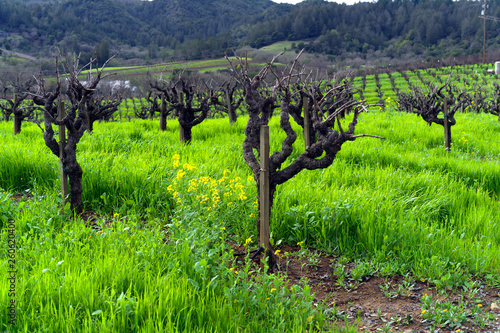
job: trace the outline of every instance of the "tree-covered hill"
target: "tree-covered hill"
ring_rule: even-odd
[[[328,56],[332,60],[346,54],[350,57],[421,58],[447,58],[482,52],[483,22],[480,16],[482,2],[465,0],[382,0],[372,3],[360,3],[350,6],[322,0],[307,0],[297,5],[278,4],[268,0],[158,0],[150,1],[128,0],[0,0],[0,47],[43,56],[57,47],[64,52],[83,52],[87,57],[104,46],[117,50],[121,50],[127,57],[189,59],[219,57],[226,51],[246,45],[257,48],[279,41],[297,41],[297,47],[305,47],[307,51]],[[488,51],[493,52],[500,48],[500,24],[487,20]],[[500,18],[500,0],[490,0],[487,15]]]
[[[356,52],[365,53],[383,49],[390,49],[390,55],[396,57],[408,51],[421,52],[432,51],[431,55],[450,56],[457,56],[464,53],[479,52],[482,46],[483,21],[479,16],[481,9],[481,2],[460,0],[462,1],[416,0],[412,1],[398,0],[380,0],[375,3],[360,3],[352,6],[340,5],[319,0],[310,0],[296,6],[287,14],[275,20],[258,23],[248,34],[246,40],[251,46],[258,47],[283,39],[294,40],[317,39],[306,45],[306,50],[335,55],[345,52]],[[489,45],[499,45],[500,24],[488,21],[487,26]],[[489,1],[488,15],[500,18],[500,1]]]
[[[102,0],[30,1],[0,0],[0,30],[12,35],[21,36],[19,40],[0,39],[0,46],[17,49],[26,52],[36,52],[40,47],[55,45],[67,51],[81,51],[84,44],[94,45],[107,40],[111,45],[150,46],[178,49],[183,43],[199,39],[205,40],[210,38],[219,40],[209,43],[216,46],[219,55],[230,47],[237,45],[257,21],[274,19],[282,16],[292,6],[286,5],[278,5],[269,0],[161,0],[149,1],[127,0]],[[213,56],[210,52],[199,56]]]

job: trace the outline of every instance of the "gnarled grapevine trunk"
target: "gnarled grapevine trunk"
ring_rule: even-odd
[[[78,76],[85,67],[77,70],[78,62],[76,59],[74,69],[70,69],[67,61],[65,65],[68,73],[68,87],[66,94],[70,102],[69,110],[63,114],[55,103],[60,94],[61,86],[59,72],[57,72],[57,89],[53,92],[45,92],[42,79],[38,94],[34,94],[34,102],[38,105],[42,105],[44,112],[44,138],[46,145],[62,162],[62,167],[69,180],[71,210],[76,213],[82,213],[82,181],[83,171],[77,160],[77,146],[87,129],[91,130],[94,121],[109,118],[116,110],[121,101],[120,99],[110,101],[106,98],[98,99],[94,98],[97,86],[101,78],[102,71],[107,61],[101,69],[97,71],[97,75],[90,78],[84,85],[79,81]],[[53,125],[65,127],[67,131],[67,142],[57,142],[54,134]],[[64,154],[61,159],[60,147],[62,143]]]
[[[326,168],[332,164],[334,159],[344,143],[348,141],[353,141],[357,138],[372,135],[353,135],[359,114],[364,111],[363,102],[353,101],[353,94],[347,92],[351,89],[347,82],[321,93],[319,86],[303,84],[300,80],[302,73],[293,71],[298,60],[299,54],[291,68],[290,72],[279,76],[273,72],[275,79],[274,86],[270,95],[261,88],[262,82],[271,70],[275,58],[257,75],[251,79],[240,59],[240,71],[237,71],[231,62],[227,57],[237,81],[242,85],[249,116],[249,120],[245,129],[245,139],[243,143],[243,155],[246,162],[252,171],[259,192],[261,182],[260,175],[262,167],[253,151],[257,151],[259,157],[262,152],[260,132],[261,126],[268,124],[277,103],[278,94],[281,98],[280,129],[285,132],[286,136],[282,143],[281,151],[272,153],[269,159],[269,207],[271,208],[278,185],[285,183],[304,169],[311,170]],[[292,155],[294,149],[293,145],[298,135],[291,126],[290,118],[296,120],[300,125],[304,126],[303,118],[300,114],[303,96],[307,96],[312,100],[310,113],[311,127],[311,145],[284,167],[282,166]],[[346,132],[342,129],[339,118],[343,117],[345,110],[353,109],[353,118]],[[271,270],[276,264],[277,260],[271,245],[266,250],[269,260]],[[257,233],[260,239],[260,226],[263,221],[260,213],[263,203],[259,197],[259,215],[257,219]],[[292,78],[299,79],[295,82],[297,91],[292,92]],[[328,98],[336,103],[323,103]],[[291,96],[299,96],[295,102]],[[338,131],[334,130],[334,125],[338,125]]]
[[[180,127],[180,141],[189,144],[192,139],[192,128],[205,120],[208,114],[209,109],[209,105],[213,92],[203,93],[196,93],[194,86],[181,79],[177,82],[157,82],[151,83],[152,88],[153,88],[164,94],[165,98],[177,115]],[[198,104],[198,108],[194,106]]]
[[[449,83],[450,76],[445,84],[441,86],[435,86],[433,89],[425,90],[416,86],[411,92],[402,92],[398,94],[399,106],[399,110],[416,114],[422,117],[427,122],[429,126],[434,123],[444,127],[445,148],[449,151],[452,143],[451,134],[451,127],[455,125],[456,121],[454,117],[455,113],[464,107],[470,104],[471,100],[471,96],[464,92],[457,93],[456,88],[452,87]]]

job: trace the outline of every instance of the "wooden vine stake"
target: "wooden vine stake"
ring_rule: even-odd
[[[269,166],[269,155],[270,151],[269,136],[269,126],[263,124],[260,128],[260,185],[259,191],[260,211],[260,235],[259,244],[264,250],[264,254],[270,247],[270,233],[269,229],[270,221],[270,189]]]
[[[68,179],[67,175],[64,170],[63,166],[63,162],[65,155],[64,148],[66,144],[65,125],[59,125],[59,147],[60,169],[61,187],[61,191],[63,199],[63,210],[66,203],[67,198],[69,194],[68,185]],[[59,120],[62,120],[65,116],[65,109],[64,102],[60,100],[59,111]]]
[[[450,123],[448,117],[448,110],[447,101],[445,98],[444,103],[443,109],[444,117],[444,124],[445,144],[445,149],[449,152],[451,149],[451,132]]]
[[[228,116],[231,127],[234,122],[232,108],[231,102],[229,96],[229,92],[226,88],[225,92],[225,96],[228,110]]]
[[[311,145],[310,138],[311,138],[310,133],[310,122],[309,103],[309,99],[308,97],[304,97],[303,106],[304,104],[304,127],[303,131],[305,147],[306,149]]]
[[[128,114],[128,100],[126,97],[124,100],[125,106],[125,111],[126,109]],[[122,121],[122,108],[119,108],[119,117],[121,123]]]
[[[20,134],[21,125],[20,116],[16,115],[16,113],[13,114],[14,118],[14,135],[17,135],[19,132]],[[14,94],[12,99],[13,103],[16,103],[16,94]]]
[[[179,123],[179,132],[180,142],[183,143],[186,141],[185,138],[185,133],[184,128],[180,122]],[[179,92],[178,95],[178,99],[180,104],[184,103],[183,102],[183,97],[182,92]]]
[[[167,121],[165,113],[166,113],[166,108],[165,95],[163,94],[161,94],[160,116],[160,129],[161,131],[165,131],[167,127]]]

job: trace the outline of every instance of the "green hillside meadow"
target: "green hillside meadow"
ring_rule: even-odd
[[[188,146],[179,143],[178,121],[169,119],[167,131],[160,133],[158,121],[135,119],[96,124],[92,134],[86,133],[78,147],[78,158],[83,170],[83,200],[85,210],[92,212],[94,228],[80,219],[61,212],[59,161],[45,146],[42,133],[36,125],[24,122],[20,135],[12,135],[12,122],[0,122],[0,196],[1,248],[6,250],[9,232],[16,236],[16,324],[9,324],[9,264],[7,250],[0,253],[0,331],[20,332],[272,332],[339,331],[338,325],[328,316],[332,304],[313,304],[313,296],[307,284],[289,286],[284,273],[265,274],[248,260],[246,264],[235,264],[231,244],[245,245],[249,250],[257,246],[255,224],[257,211],[255,183],[243,159],[241,146],[247,117],[241,116],[231,128],[227,119],[209,119],[193,129],[193,143]],[[379,135],[386,139],[362,138],[345,144],[333,164],[325,170],[304,171],[278,188],[271,216],[272,242],[294,245],[302,241],[309,247],[364,265],[380,276],[411,273],[415,278],[441,289],[460,287],[472,279],[480,279],[491,287],[500,283],[500,163],[500,124],[494,115],[460,112],[452,129],[453,149],[445,152],[442,126],[429,126],[417,116],[396,112],[390,102],[385,108],[361,115],[355,133]],[[279,118],[273,118],[270,125],[271,151],[279,150],[284,134],[279,127]],[[303,140],[298,138],[292,158],[303,151]],[[384,94],[375,98],[387,100],[391,95]],[[347,324],[342,331],[356,331]],[[362,79],[355,78],[353,83],[362,85]]]

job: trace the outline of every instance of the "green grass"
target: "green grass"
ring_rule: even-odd
[[[277,42],[266,46],[261,48],[261,50],[264,50],[268,52],[274,52],[277,54],[286,50],[291,50],[292,48],[292,44],[296,45],[302,42],[303,41],[280,41],[282,42]]]
[[[45,147],[40,129],[31,123],[24,124],[21,134],[13,136],[11,123],[0,122],[0,187],[11,193],[26,193],[33,196],[15,203],[0,191],[0,220],[2,224],[1,248],[7,248],[8,222],[14,220],[17,245],[17,325],[7,325],[8,283],[6,269],[0,270],[0,328],[13,331],[110,332],[199,331],[203,332],[276,331],[304,332],[315,327],[333,330],[321,304],[316,308],[311,306],[313,298],[306,284],[290,288],[282,275],[256,274],[250,265],[234,266],[228,242],[255,246],[256,187],[242,156],[241,148],[246,117],[241,117],[231,128],[226,119],[208,120],[193,129],[193,142],[189,147],[178,143],[178,121],[169,120],[167,131],[160,133],[157,121],[142,120],[97,124],[92,135],[85,134],[78,148],[78,158],[83,169],[83,207],[96,213],[100,231],[87,227],[82,220],[60,213],[58,159]],[[482,114],[457,114],[457,125],[452,127],[453,149],[449,154],[444,150],[443,127],[430,126],[414,115],[397,113],[388,106],[387,112],[372,112],[361,115],[356,133],[383,135],[386,139],[360,138],[343,146],[332,166],[324,170],[304,171],[288,182],[278,187],[272,211],[271,232],[275,241],[294,245],[299,243],[354,260],[368,260],[379,275],[408,273],[441,289],[463,285],[472,278],[483,279],[492,285],[499,284],[500,232],[498,225],[500,189],[500,146],[497,139],[500,128],[497,118]],[[280,149],[284,135],[279,126],[279,119],[272,118],[270,125],[272,151]],[[292,157],[303,152],[303,142],[299,135]],[[2,250],[0,265],[7,266],[7,252]]]
[[[0,313],[0,325],[9,332],[195,332],[211,332],[268,331],[260,326],[263,319],[281,331],[301,332],[317,325],[325,325],[321,312],[312,308],[312,296],[307,288],[287,287],[282,276],[259,274],[255,280],[250,277],[256,273],[248,264],[231,270],[232,252],[225,242],[226,232],[218,225],[208,225],[203,215],[185,208],[184,213],[189,213],[190,220],[186,221],[183,215],[173,216],[169,224],[141,223],[132,216],[113,215],[100,232],[93,230],[77,219],[68,223],[69,216],[57,216],[57,194],[45,192],[43,199],[8,207],[15,222],[18,248],[16,266],[17,324],[7,324],[6,308],[9,301],[6,282],[2,281]],[[168,241],[162,242],[163,228],[168,228]],[[2,236],[2,249],[6,245]],[[6,280],[5,269],[1,275]]]
[[[228,152],[240,150],[235,138],[242,138],[243,125],[241,121],[229,128],[227,119],[220,119],[207,131],[194,129],[196,142],[187,147],[178,143],[177,123],[170,121],[167,132],[160,133],[156,122],[144,121],[121,123],[98,124],[93,135],[85,135],[79,147],[79,160],[84,171],[84,206],[100,214],[97,222],[104,229],[96,231],[88,227],[79,219],[74,220],[68,215],[60,215],[60,200],[58,196],[58,160],[45,149],[40,130],[28,123],[20,136],[10,136],[10,123],[0,123],[2,153],[0,157],[2,188],[33,195],[33,199],[24,198],[20,204],[14,204],[0,191],[0,220],[3,224],[1,242],[3,250],[7,245],[7,221],[14,221],[17,240],[16,283],[18,323],[14,326],[8,324],[7,309],[10,299],[7,292],[6,270],[1,270],[0,327],[12,331],[32,332],[46,330],[53,332],[153,332],[161,331],[210,332],[268,331],[268,326],[261,327],[264,320],[278,331],[302,332],[316,326],[329,327],[321,309],[312,307],[312,295],[307,287],[287,287],[282,275],[257,274],[250,265],[234,266],[232,252],[225,240],[242,242],[253,234],[251,214],[256,213],[254,186],[248,179],[249,171],[244,167],[242,157],[225,162]],[[0,254],[2,266],[6,265],[6,251]]]
[[[103,72],[115,72],[121,76],[140,75],[144,75],[163,72],[170,72],[176,70],[191,70],[195,69],[200,72],[214,71],[230,67],[228,62],[224,57],[219,59],[186,61],[172,62],[146,66],[113,67],[105,67]],[[81,75],[87,75],[88,71],[82,71]],[[231,61],[235,61],[235,57],[230,57]],[[252,59],[248,57],[248,61],[252,61]]]

